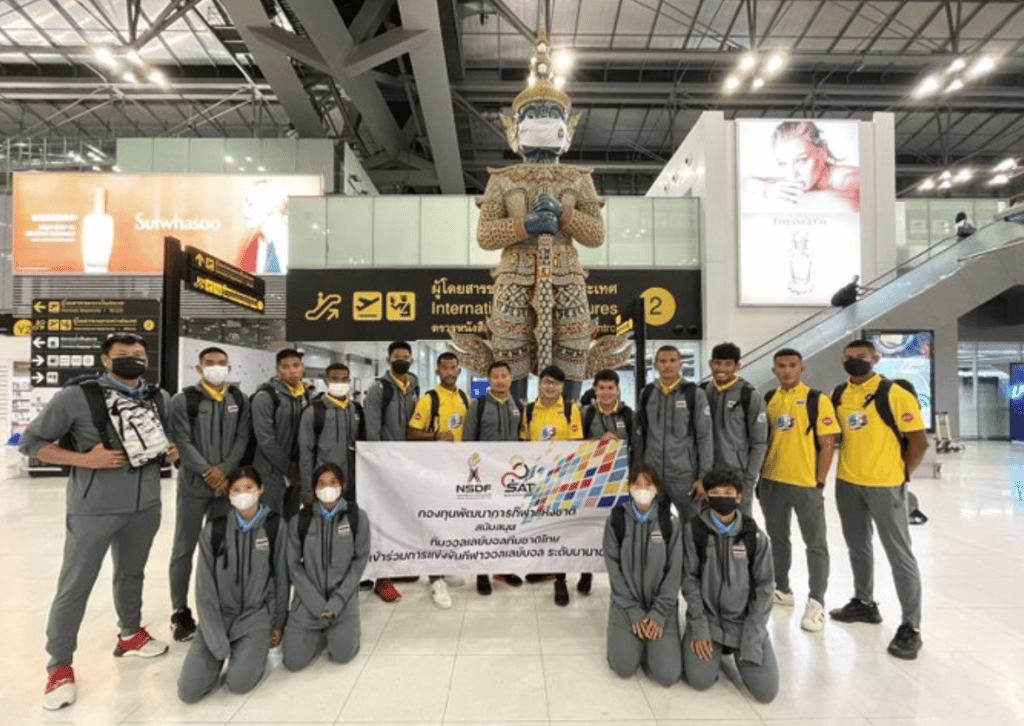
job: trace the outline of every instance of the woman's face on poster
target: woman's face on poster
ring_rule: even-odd
[[[804,192],[816,188],[826,165],[827,151],[823,148],[819,149],[814,147],[805,135],[787,139],[780,139],[775,143],[774,150],[779,173],[781,178],[801,184]]]

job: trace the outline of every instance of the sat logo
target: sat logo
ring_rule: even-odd
[[[543,473],[543,468],[539,466],[530,467],[522,456],[516,455],[510,459],[511,470],[502,475],[501,483],[505,496],[531,494],[534,487],[530,482],[534,474]]]

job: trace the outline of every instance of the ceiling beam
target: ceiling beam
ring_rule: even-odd
[[[354,48],[348,59],[346,67],[346,74],[350,77],[355,77],[375,68],[393,59],[419,48],[428,41],[429,37],[425,31],[412,31],[403,27],[393,29],[362,43]]]
[[[301,37],[276,25],[249,28],[250,32],[261,42],[274,49],[289,56],[302,63],[323,73],[330,75],[330,68],[314,44],[309,38]]]

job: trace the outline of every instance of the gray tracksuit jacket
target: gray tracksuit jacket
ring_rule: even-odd
[[[299,462],[303,501],[313,497],[315,484],[312,480],[313,474],[320,465],[330,462],[339,465],[345,473],[345,497],[350,500],[355,499],[355,443],[360,437],[364,414],[360,405],[350,400],[347,406],[342,408],[330,401],[325,395],[320,395],[303,413],[299,425],[298,440]],[[315,407],[322,403],[324,407],[324,426],[318,442],[314,429]]]
[[[196,595],[200,629],[211,653],[220,661],[231,655],[230,643],[242,637],[262,631],[283,630],[287,618],[288,598],[288,575],[285,557],[286,543],[286,524],[280,519],[273,553],[265,526],[269,510],[265,507],[255,525],[247,532],[241,532],[235,511],[228,511],[223,550],[215,561],[211,543],[213,521],[207,522],[200,537],[200,554],[196,574]],[[271,578],[271,557],[274,561],[274,576]]]
[[[370,523],[364,510],[359,509],[359,522],[354,537],[348,511],[339,511],[329,518],[323,516],[322,508],[318,502],[313,505],[314,511],[305,540],[301,545],[298,539],[299,515],[289,520],[287,559],[288,571],[295,591],[289,616],[300,626],[307,629],[323,629],[340,620],[343,612],[350,608],[358,608],[359,583],[368,561],[370,542]],[[319,617],[325,611],[331,611],[336,616],[332,622]]]
[[[69,515],[101,515],[134,513],[160,504],[161,463],[154,461],[136,469],[126,466],[120,469],[101,470],[73,467],[67,484],[66,509]],[[78,452],[88,451],[101,442],[99,430],[95,427],[85,395],[79,386],[70,386],[59,391],[29,425],[23,435],[19,447],[21,453],[34,458],[46,444],[58,442],[68,432],[74,432]],[[115,449],[123,449],[116,427],[111,423],[108,430]],[[119,388],[108,377],[102,376],[96,380],[105,388]],[[168,410],[169,396],[165,391],[159,391],[164,400],[164,411]],[[165,432],[169,430],[168,420],[162,421]]]
[[[731,534],[721,536],[711,518],[711,509],[705,505],[698,514],[710,530],[706,551],[706,559],[702,572],[693,535],[692,523],[687,523],[683,537],[684,565],[682,591],[687,603],[686,620],[694,640],[707,640],[737,649],[740,658],[756,664],[761,664],[763,645],[768,636],[766,628],[772,605],[774,578],[770,547],[766,535],[760,530],[757,536],[757,552],[747,553],[741,531],[743,514],[738,511]],[[754,556],[755,600],[747,602],[750,594],[748,558]]]
[[[300,417],[310,401],[309,391],[298,397],[294,396],[286,383],[277,376],[268,381],[278,393],[279,404],[275,414],[273,400],[267,391],[259,391],[254,395],[251,405],[252,429],[257,442],[254,464],[263,479],[264,487],[268,486],[273,474],[289,478],[298,475],[297,437]]]
[[[522,414],[510,394],[503,403],[499,401],[489,393],[470,402],[462,441],[519,441]],[[479,417],[480,427],[476,426]],[[482,412],[477,409],[483,405]]]
[[[740,402],[742,387],[751,385],[741,379],[724,391],[719,391],[712,382],[706,386],[706,392],[713,422],[714,468],[726,468],[742,472],[744,477],[744,491],[754,491],[767,450],[768,425],[764,397],[755,390],[751,391],[749,410],[746,416]]]
[[[695,411],[688,410],[684,394],[685,381],[677,386],[666,396],[656,380],[643,416],[638,417],[647,420],[647,430],[643,433],[640,444],[643,452],[638,452],[637,460],[650,466],[659,474],[666,489],[682,487],[682,491],[668,492],[672,496],[687,497],[693,480],[703,476],[711,470],[714,457],[712,423],[705,395],[698,386],[695,392]],[[691,434],[691,417],[693,421],[693,431]]]
[[[366,419],[366,435],[368,441],[406,441],[408,423],[414,412],[418,398],[418,378],[413,374],[408,374],[409,385],[404,394],[389,370],[382,378],[385,382],[378,380],[368,390],[364,406],[364,412]],[[383,388],[386,384],[394,388],[394,395],[389,404],[386,411],[382,410],[383,396]]]
[[[229,476],[238,469],[250,437],[250,408],[248,398],[242,395],[237,401],[228,389],[219,403],[202,385],[197,383],[194,387],[202,394],[194,426],[189,425],[186,394],[178,392],[170,401],[171,438],[178,448],[181,457],[177,480],[179,493],[185,497],[206,498],[216,495],[203,478],[203,472],[217,465]]]
[[[672,517],[672,531],[667,543],[661,530],[656,501],[652,506],[647,521],[641,523],[629,502],[625,505],[624,534],[621,544],[617,541],[610,518],[606,522],[604,537],[604,556],[611,588],[611,607],[613,612],[617,609],[628,617],[628,627],[649,617],[667,629],[674,624],[678,634],[678,600],[683,567],[682,540],[683,533],[677,518]],[[669,567],[666,573],[666,557]]]

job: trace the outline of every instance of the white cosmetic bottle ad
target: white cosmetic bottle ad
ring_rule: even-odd
[[[84,217],[81,230],[82,257],[85,273],[107,273],[113,249],[114,237],[114,217],[106,212],[106,189],[97,186],[93,190],[93,205],[92,212]]]

